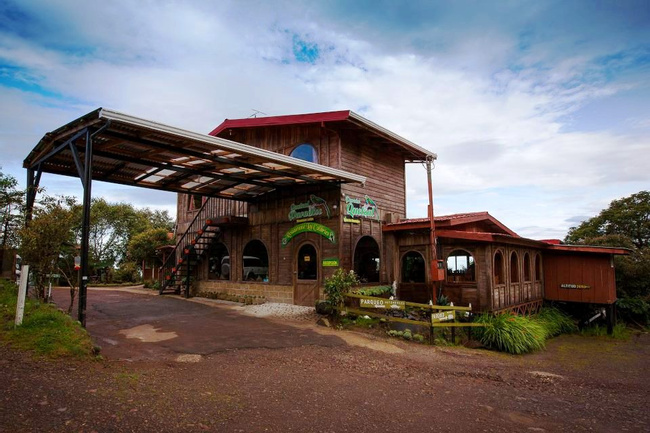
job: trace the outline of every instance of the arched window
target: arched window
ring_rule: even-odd
[[[314,246],[310,244],[304,244],[300,249],[298,255],[298,269],[297,278],[300,280],[318,280],[318,259],[316,250]]]
[[[518,283],[519,281],[519,265],[518,256],[516,252],[512,252],[510,258],[510,282],[513,283]]]
[[[402,277],[402,282],[409,283],[425,283],[425,261],[423,257],[419,252],[412,251],[405,254],[402,259],[401,273]]]
[[[473,257],[469,252],[462,250],[453,250],[447,258],[447,281],[452,282],[475,281],[475,262]]]
[[[209,251],[208,266],[208,279],[215,280],[230,280],[230,260],[227,248],[224,243],[218,242],[210,247]]]
[[[539,254],[537,254],[535,258],[535,281],[541,281],[541,255]]]
[[[494,277],[494,284],[496,285],[505,284],[504,259],[501,251],[496,251],[494,257],[493,271]]]
[[[530,257],[527,251],[524,255],[523,265],[524,267],[524,281],[526,282],[531,281],[531,266]]]
[[[253,281],[268,282],[268,256],[266,248],[262,242],[258,240],[251,240],[245,247],[243,253],[243,267],[242,276],[244,281]]]
[[[299,159],[310,162],[318,163],[318,155],[315,148],[310,144],[305,143],[299,145],[291,151],[290,156]]]
[[[361,282],[379,282],[380,256],[379,246],[375,240],[375,239],[370,236],[364,236],[357,243],[354,254],[354,270]]]

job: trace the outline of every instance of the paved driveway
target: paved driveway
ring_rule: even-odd
[[[216,304],[206,305],[174,297],[133,293],[125,291],[89,289],[87,300],[87,329],[96,343],[102,347],[102,354],[108,358],[134,360],[176,358],[180,355],[203,355],[232,350],[256,348],[282,348],[311,345],[318,346],[334,346],[346,344],[340,338],[330,335],[322,335],[309,328],[286,325],[266,319],[248,316],[229,306]],[[53,289],[53,298],[58,305],[67,307],[69,300],[69,290]]]

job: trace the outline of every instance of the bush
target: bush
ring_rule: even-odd
[[[648,327],[650,320],[650,303],[640,297],[624,297],[616,301],[616,307],[620,318],[625,321],[634,323],[643,327]]]
[[[353,293],[364,296],[375,297],[379,297],[388,294],[392,293],[392,286],[388,285],[384,286],[380,286],[366,287],[359,289],[355,290]]]
[[[325,283],[324,292],[327,297],[327,301],[334,309],[342,305],[345,299],[345,295],[349,292],[351,288],[359,283],[358,279],[355,273],[351,269],[348,273],[343,269],[339,267],[333,276],[325,279]]]
[[[547,332],[542,324],[527,317],[514,315],[509,313],[505,313],[495,316],[486,314],[478,317],[476,322],[488,324],[483,328],[478,328],[478,337],[482,344],[489,348],[513,354],[521,354],[530,352],[544,348]]]
[[[547,337],[551,337],[566,333],[572,333],[577,331],[577,326],[572,318],[558,309],[553,307],[544,307],[537,315],[533,316],[533,320],[535,320],[544,326]]]
[[[113,278],[113,282],[117,283],[130,282],[134,283],[140,281],[140,268],[134,263],[128,262],[120,265],[120,266],[114,273]]]

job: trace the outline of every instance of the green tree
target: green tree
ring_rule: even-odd
[[[92,200],[91,211],[91,221],[89,246],[91,258],[91,266],[95,272],[101,268],[113,269],[130,260],[127,256],[128,245],[132,238],[137,235],[152,229],[164,229],[166,234],[173,226],[173,221],[166,211],[153,211],[147,208],[143,209],[136,209],[131,204],[123,203],[111,203],[101,198]]]
[[[46,197],[39,205],[35,207],[32,221],[19,231],[21,243],[19,251],[24,264],[29,264],[36,296],[42,299],[46,299],[46,289],[52,274],[60,273],[60,267],[63,262],[71,260],[75,253],[76,239],[76,232],[79,222],[77,217],[78,213],[78,206],[73,198],[65,197],[54,198]]]
[[[576,227],[570,229],[565,239],[565,243],[623,247],[631,249],[629,255],[615,257],[618,297],[639,297],[648,298],[650,294],[650,192],[642,191],[627,197],[612,201],[610,205],[596,216],[585,221]]]
[[[143,261],[156,256],[156,248],[172,243],[168,236],[168,230],[164,228],[154,228],[143,232],[134,236],[128,244],[128,258],[135,263],[140,263]]]
[[[17,181],[14,177],[0,173],[0,222],[1,226],[0,239],[0,247],[3,251],[8,248],[15,248],[18,244],[18,232],[23,220],[24,191],[17,189]]]

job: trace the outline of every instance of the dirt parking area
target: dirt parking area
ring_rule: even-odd
[[[452,347],[432,347],[315,326],[308,316],[279,320],[250,316],[238,307],[120,291],[91,291],[88,298],[88,330],[102,349],[104,361],[90,362],[36,361],[7,347],[0,347],[0,431],[5,432],[175,432],[198,431],[258,432],[360,432],[397,431],[542,432],[546,431],[641,432],[650,430],[648,371],[650,340],[645,333],[624,341],[601,337],[564,336],[550,341],[546,351],[517,357],[487,351]]]

